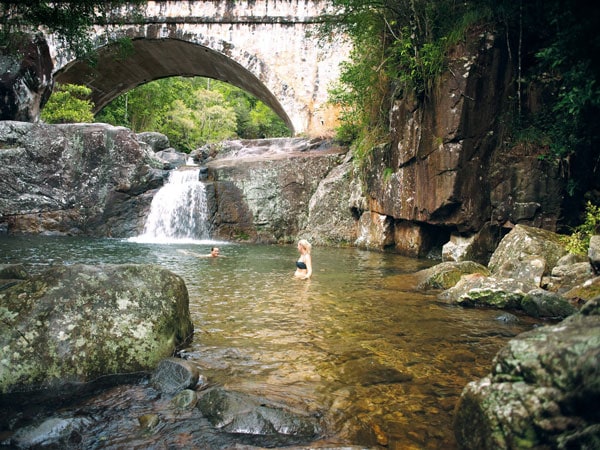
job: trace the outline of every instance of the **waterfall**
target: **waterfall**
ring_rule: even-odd
[[[143,234],[131,240],[138,242],[156,242],[160,243],[204,240],[209,238],[209,218],[205,185],[200,180],[200,168],[191,169],[187,168],[182,170],[175,170],[170,173],[168,181],[155,195],[152,201],[149,215],[147,217]]]

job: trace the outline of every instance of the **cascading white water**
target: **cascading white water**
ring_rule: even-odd
[[[199,180],[200,168],[186,169],[171,171],[168,181],[155,195],[151,204],[150,212],[147,218],[143,234],[132,240],[139,242],[174,242],[204,240],[209,238],[208,210],[205,185]]]

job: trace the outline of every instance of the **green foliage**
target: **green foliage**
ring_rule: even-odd
[[[196,92],[195,97],[189,106],[181,100],[175,100],[157,130],[167,135],[174,146],[184,151],[188,152],[203,144],[221,141],[235,136],[236,118],[233,108],[224,104],[223,96],[217,92],[204,90]]]
[[[529,110],[525,109],[516,112],[514,139],[519,143],[525,129],[530,136],[534,131],[546,151],[546,158],[558,161],[564,161],[577,154],[598,146],[600,133],[596,118],[600,110],[600,64],[595,56],[600,50],[600,41],[597,37],[597,25],[600,19],[600,7],[596,5],[585,5],[579,0],[573,0],[567,9],[559,0],[543,2],[523,3],[523,8],[506,18],[508,32],[517,33],[517,19],[522,20],[522,53],[535,55],[535,59],[525,66],[522,79],[525,92],[530,85],[547,91],[543,104]],[[511,2],[504,0],[504,9],[510,11]]]
[[[93,122],[94,118],[92,111],[93,105],[89,98],[91,91],[88,87],[80,85],[68,84],[63,85],[59,85],[54,91],[41,113],[42,120],[50,124],[67,123]]]
[[[243,91],[231,85],[206,78],[171,77],[144,84],[115,99],[96,116],[95,120],[128,127],[137,132],[148,131],[158,131],[168,136],[172,145],[179,150],[188,152],[200,146],[227,139],[289,136],[290,132],[286,125],[264,104]]]
[[[336,136],[343,142],[354,144],[360,164],[368,160],[370,149],[388,139],[389,108],[394,98],[404,96],[425,103],[435,86],[436,78],[447,69],[448,50],[465,38],[467,32],[481,26],[496,32],[508,47],[515,91],[509,111],[501,120],[507,125],[506,133],[509,144],[522,146],[542,158],[553,161],[565,168],[564,172],[570,196],[576,196],[592,185],[596,187],[600,169],[600,120],[600,57],[600,40],[596,29],[600,20],[600,4],[589,4],[581,0],[571,0],[566,4],[560,0],[481,0],[477,2],[456,2],[452,0],[377,0],[332,0],[336,12],[328,17],[322,31],[325,37],[335,28],[351,38],[354,49],[347,64],[343,65],[339,84],[330,91],[330,101],[341,108],[341,123]],[[591,162],[586,179],[570,180],[569,167],[577,160]]]
[[[66,47],[72,51],[79,57],[90,54],[94,48],[89,32],[90,28],[95,24],[104,25],[112,23],[118,23],[124,20],[139,16],[139,5],[145,2],[141,0],[110,0],[106,1],[92,0],[62,1],[32,0],[10,0],[0,2],[0,45],[10,40],[10,36],[18,32],[36,32],[41,27],[51,33],[56,34]]]
[[[364,0],[333,0],[337,12],[328,19],[322,30],[325,35],[334,27],[346,33],[352,41],[353,49],[348,63],[343,64],[339,84],[330,91],[330,101],[341,108],[340,122],[337,137],[343,142],[353,142],[359,149],[358,154],[366,157],[369,153],[366,146],[385,142],[391,96],[412,93],[418,100],[431,94],[436,79],[446,67],[446,60],[448,47],[464,37],[465,32],[476,16],[462,3],[449,0],[415,0],[408,2],[386,0],[375,2]]]
[[[582,224],[574,228],[573,232],[570,236],[566,236],[564,239],[565,244],[568,251],[575,254],[586,255],[588,251],[591,236],[598,233],[598,230],[600,226],[600,206],[595,205],[588,201],[586,205],[585,216],[584,220]]]
[[[395,170],[389,167],[386,167],[383,172],[383,181],[387,183],[393,175]]]

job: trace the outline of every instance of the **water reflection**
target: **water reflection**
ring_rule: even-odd
[[[205,255],[211,245],[149,245],[121,241],[72,238],[2,238],[0,242],[0,264],[23,261],[33,272],[54,263],[158,263],[184,277],[190,296],[190,308],[195,328],[194,343],[185,351],[210,381],[230,389],[263,396],[322,416],[328,433],[317,446],[332,443],[394,448],[455,448],[451,429],[452,411],[462,388],[470,381],[487,374],[494,354],[512,336],[531,327],[532,323],[524,318],[517,326],[497,321],[498,311],[448,307],[436,301],[435,293],[416,292],[412,273],[433,263],[397,255],[348,249],[313,248],[314,275],[307,281],[292,278],[297,251],[294,246],[266,246],[219,243],[224,258],[200,259],[177,251],[184,248]],[[128,442],[152,444],[157,437],[141,438],[121,422],[119,426],[108,422],[90,427],[90,435],[107,435],[104,445],[116,447]],[[117,390],[91,402],[94,408],[116,409],[121,403],[122,391]],[[137,386],[130,389],[130,396],[143,398],[143,409],[134,401],[128,407],[128,420],[154,401],[159,409],[159,400],[145,397]],[[167,425],[160,429],[162,442],[176,442]],[[227,448],[222,442],[213,448]],[[208,427],[195,421],[197,427]]]

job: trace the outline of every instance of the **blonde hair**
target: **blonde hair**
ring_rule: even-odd
[[[298,243],[300,245],[305,249],[308,254],[310,254],[312,245],[305,239],[301,239]]]

